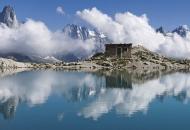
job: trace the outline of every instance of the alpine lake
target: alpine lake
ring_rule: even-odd
[[[5,130],[88,130],[169,130],[177,130],[182,129],[190,130],[190,73],[182,71],[180,72],[172,72],[166,73],[158,72],[142,74],[134,73],[129,73],[126,71],[102,71],[94,72],[72,71],[37,70],[39,71],[26,71],[0,77],[0,129]]]

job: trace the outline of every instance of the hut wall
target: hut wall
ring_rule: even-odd
[[[131,58],[131,54],[132,44],[106,44],[105,47],[105,55],[108,57],[112,57],[127,58]],[[122,55],[121,53],[121,56],[120,54],[119,56],[117,51],[120,50],[118,48],[122,49],[121,50]]]

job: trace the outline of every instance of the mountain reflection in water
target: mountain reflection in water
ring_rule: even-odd
[[[54,95],[60,95],[68,102],[72,103],[77,102],[84,101],[88,100],[88,102],[84,105],[77,111],[76,110],[76,115],[86,118],[91,118],[95,120],[99,119],[103,115],[110,112],[111,110],[115,110],[116,114],[119,114],[127,116],[131,116],[137,112],[147,112],[150,103],[157,99],[161,101],[167,96],[172,97],[178,101],[185,103],[187,103],[190,98],[190,74],[186,73],[174,73],[161,76],[159,73],[156,73],[151,76],[132,74],[124,71],[106,72],[68,72],[60,71],[62,72],[50,71],[33,71],[29,72],[22,72],[15,75],[0,78],[0,111],[5,119],[9,119],[14,117],[17,107],[22,103],[26,103],[30,107],[38,107],[35,105],[42,104],[48,102],[48,98]]]

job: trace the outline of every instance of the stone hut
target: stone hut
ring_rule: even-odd
[[[107,57],[120,58],[131,58],[131,53],[132,45],[131,43],[127,44],[126,43],[124,44],[105,44],[105,54]]]

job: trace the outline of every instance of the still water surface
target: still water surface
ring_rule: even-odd
[[[61,130],[65,129],[76,130],[122,130],[126,129],[135,130],[169,130],[190,129],[190,78],[190,74],[186,73],[175,73],[159,76],[159,74],[147,75],[133,74],[133,75],[126,72],[100,72],[92,73],[88,72],[42,71],[33,71],[29,72],[23,72],[3,77],[0,78],[0,129],[5,130]]]

